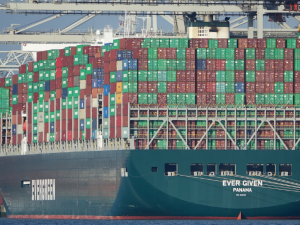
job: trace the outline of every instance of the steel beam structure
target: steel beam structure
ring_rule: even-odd
[[[77,27],[91,19],[95,17],[97,15],[95,14],[89,14],[81,18],[67,27],[60,31],[61,35],[63,33],[65,33]]]

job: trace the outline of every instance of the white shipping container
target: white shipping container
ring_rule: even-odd
[[[80,119],[85,119],[85,115],[86,111],[85,109],[80,109],[79,114]]]
[[[122,61],[117,61],[117,71],[119,71],[123,70]]]
[[[43,132],[44,130],[44,122],[39,122],[38,125],[38,132]]]
[[[97,98],[93,98],[92,101],[92,106],[93,108],[97,108],[98,104],[98,99]]]
[[[44,122],[44,113],[39,113],[38,116],[38,122]]]
[[[86,89],[86,80],[80,80],[80,88],[81,90]]]
[[[17,127],[17,134],[23,134],[23,125],[22,124],[18,124]]]

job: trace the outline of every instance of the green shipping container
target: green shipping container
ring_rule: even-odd
[[[33,83],[28,83],[28,93],[32,93],[33,91]]]
[[[116,82],[116,72],[110,72],[110,83],[112,83]]]
[[[167,68],[167,60],[165,59],[158,59],[158,70],[165,70],[166,72]]]
[[[226,77],[225,79],[226,75],[225,71],[216,71],[216,81],[219,82],[225,82],[225,81]]]
[[[128,93],[129,91],[129,85],[128,84],[130,83],[126,82],[122,82],[122,92],[124,93]]]
[[[189,46],[189,39],[187,38],[180,38],[179,41],[179,48],[188,48]]]
[[[185,59],[186,57],[186,49],[184,48],[177,48],[176,53],[176,58],[179,59]],[[206,54],[206,49],[205,51],[205,56]]]
[[[147,74],[148,81],[158,81],[158,71],[148,71]]]
[[[122,81],[124,82],[128,82],[129,80],[128,71],[122,71]]]
[[[283,105],[284,103],[284,95],[282,94],[275,94],[274,99],[275,97],[275,104],[278,105]]]
[[[159,47],[164,48],[170,48],[170,39],[168,38],[160,38],[159,41]]]
[[[255,61],[256,65],[255,64],[256,67],[254,68],[258,71],[265,71],[265,60],[260,59]]]
[[[170,38],[170,48],[179,48],[179,40],[181,39],[175,38]]]
[[[300,71],[300,60],[294,60],[294,70],[296,71]]]
[[[177,70],[186,70],[186,60],[182,60],[180,59],[176,61],[177,65],[176,68],[177,66]]]
[[[293,94],[284,94],[283,97],[284,99],[283,100],[284,104],[289,105],[295,104],[294,103],[294,98]]]
[[[157,71],[158,75],[158,81],[167,81],[167,71]]]
[[[54,101],[56,98],[56,91],[50,91],[50,101]]]
[[[39,63],[38,62],[34,62],[33,65],[33,72],[38,72],[39,70]]]
[[[177,69],[176,66],[177,66],[176,59],[171,59],[167,60],[167,70],[176,70]]]
[[[147,104],[148,103],[147,98],[147,93],[138,93],[138,104]]]
[[[67,88],[68,86],[68,78],[62,78],[62,88]]]
[[[158,93],[167,93],[167,82],[166,82],[160,81],[162,82],[158,82],[158,88],[157,86]]]
[[[244,70],[245,68],[245,61],[243,60],[235,60],[235,70]]]
[[[225,60],[225,70],[227,71],[231,71],[235,70],[235,60]]]
[[[50,70],[50,80],[55,80],[56,78],[56,71],[54,70]]]
[[[256,96],[255,103],[259,105],[264,104],[265,104],[265,98],[264,94],[257,94],[256,93],[255,98]]]
[[[147,70],[142,70],[138,71],[138,81],[141,82],[147,81]]]
[[[226,82],[225,87],[225,92],[228,93],[234,93],[235,91],[235,83],[233,82]]]
[[[217,48],[216,51],[216,59],[226,59],[226,49],[224,48]]]
[[[157,48],[148,48],[148,59],[157,59],[158,52],[156,51],[158,51]]]
[[[167,104],[176,104],[177,102],[177,94],[175,93],[168,93],[167,96]]]
[[[77,45],[76,48],[76,54],[78,55],[82,55],[83,53],[83,46],[85,45]]]
[[[157,104],[157,93],[148,93],[148,104]]]
[[[291,48],[295,49],[296,47],[296,39],[286,39],[286,42],[287,48]]]
[[[218,94],[220,93],[216,94],[216,104],[225,104],[225,94]]]
[[[128,78],[129,82],[137,82],[138,75],[137,71],[133,70],[132,71],[128,71]]]
[[[70,56],[71,54],[71,47],[66,47],[65,50],[65,56]]]
[[[176,98],[177,104],[182,104],[182,105],[186,104],[186,94],[181,93],[177,93],[177,100]]]
[[[64,77],[68,77],[68,67],[62,67],[62,75],[63,79]]]
[[[167,81],[170,82],[176,82],[176,71],[167,71]]]
[[[208,40],[208,42],[209,48],[218,48],[218,39],[212,39]]]
[[[196,51],[196,55],[197,59],[206,59],[207,57],[207,51],[206,50],[208,49],[204,48],[197,48]]]
[[[245,104],[245,94],[241,93],[236,93],[235,96],[235,103],[236,105]]]
[[[115,98],[115,94],[111,94],[110,97],[110,106],[115,106],[116,99]]]
[[[158,70],[158,63],[157,59],[149,59],[148,62],[148,69],[149,71],[153,71]]]
[[[216,59],[216,49],[212,48],[207,48],[206,51],[206,55],[207,59]]]
[[[113,39],[113,44],[112,49],[115,49],[113,50],[117,49],[117,51],[120,47],[119,48],[120,44],[119,45],[120,41],[119,39],[115,39],[114,41]]]
[[[283,60],[284,58],[284,49],[280,48],[276,48],[275,51],[275,59]]]
[[[151,47],[158,48],[160,47],[160,42],[159,38],[152,38],[151,37],[150,42]]]
[[[228,46],[226,47],[231,48],[238,48],[238,41],[239,40],[230,38],[229,40],[228,38]]]
[[[31,103],[33,102],[33,93],[28,93],[28,102]]]
[[[295,100],[294,104],[298,106],[300,106],[300,94],[294,94],[294,100]]]
[[[27,82],[29,83],[33,82],[33,73],[32,72],[28,72],[27,75]]]
[[[235,82],[235,71],[225,71],[225,81],[228,82]]]
[[[186,104],[191,105],[192,104],[196,104],[196,95],[193,93],[187,93],[186,96]]]
[[[293,77],[294,79],[294,75],[293,71],[284,71],[284,82],[292,82],[294,81]]]
[[[225,50],[225,59],[234,60],[235,58],[235,49],[233,48],[228,48],[226,49]]]
[[[128,92],[131,93],[137,93],[138,89],[138,85],[137,82],[129,82],[128,85]]]
[[[267,39],[267,48],[276,48],[276,39],[272,38],[268,38],[270,39]]]
[[[274,87],[274,93],[284,93],[284,83],[282,82],[275,82]]]
[[[265,59],[275,59],[275,49],[268,48],[266,49],[265,50]]]
[[[274,105],[275,103],[275,94],[265,94],[265,104],[270,105]]]

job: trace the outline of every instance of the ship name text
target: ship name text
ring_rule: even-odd
[[[223,180],[222,184],[224,185],[222,186],[263,186],[263,184],[262,180]]]

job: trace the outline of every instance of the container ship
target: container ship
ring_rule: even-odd
[[[300,39],[236,39],[227,37],[229,23],[208,28],[202,24],[189,27],[192,38],[126,38],[114,40],[112,44],[101,46],[90,46],[80,45],[63,49],[38,52],[36,61],[20,66],[19,73],[9,78],[0,78],[2,142],[0,149],[0,191],[8,218],[88,219],[234,219],[238,218],[259,219],[299,219],[300,193],[300,167],[299,163],[300,117]]]

